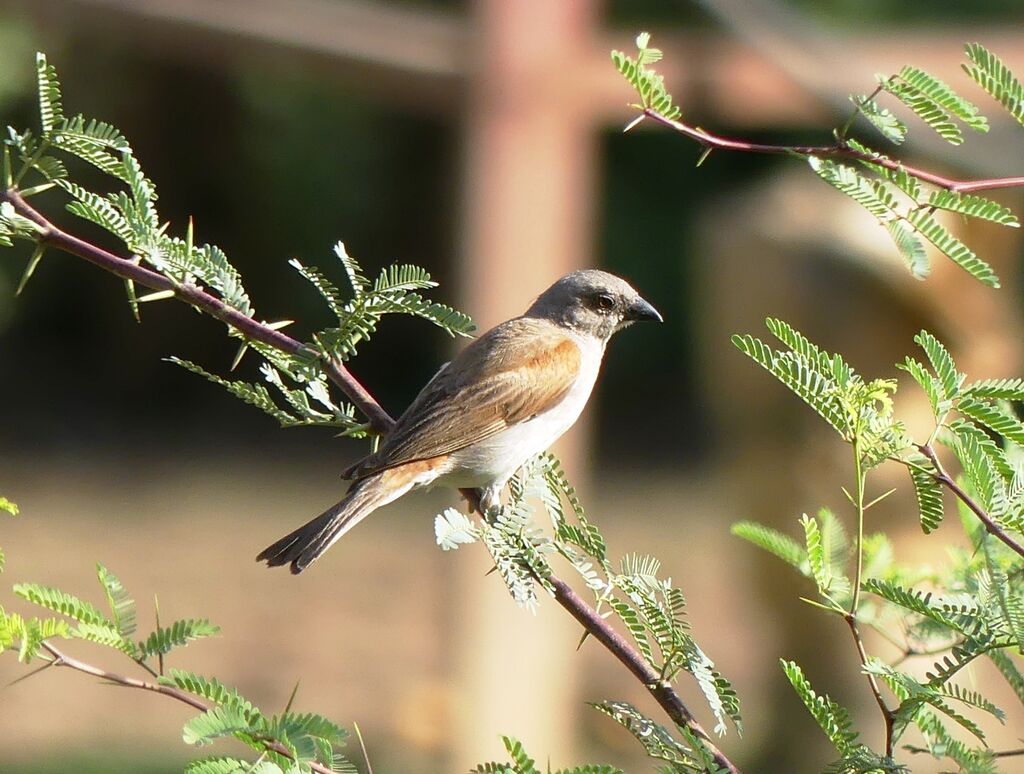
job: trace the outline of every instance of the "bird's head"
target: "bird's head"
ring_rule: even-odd
[[[616,332],[636,321],[647,320],[662,322],[663,318],[653,306],[639,295],[625,280],[604,271],[589,269],[573,272],[561,278],[541,294],[527,311],[526,316],[549,319],[561,325],[606,341]]]

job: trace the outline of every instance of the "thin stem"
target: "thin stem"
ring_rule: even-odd
[[[651,109],[645,109],[642,114],[695,140],[704,146],[740,152],[767,154],[810,155],[824,157],[838,157],[869,162],[894,171],[902,169],[921,180],[951,191],[962,193],[983,190],[1024,187],[1024,176],[967,180],[962,180],[946,177],[881,156],[862,152],[842,142],[825,145],[781,145],[756,143],[734,138],[726,138],[669,118]]]
[[[176,298],[197,308],[224,322],[247,338],[264,343],[290,354],[317,354],[306,345],[229,307],[216,297],[193,285],[176,283],[156,272],[100,248],[59,229],[28,204],[15,188],[0,193],[0,201],[9,201],[18,213],[39,226],[41,241],[60,250],[84,259],[111,273],[157,291],[172,290]],[[674,723],[686,727],[704,741],[719,767],[734,774],[740,771],[713,743],[670,684],[663,682],[635,648],[561,579],[549,575],[548,580],[554,588],[556,600],[644,684]],[[375,430],[386,434],[394,425],[394,420],[341,362],[323,361],[324,371],[349,399],[367,416]],[[101,670],[71,659],[61,664],[127,685],[170,695],[205,711],[207,707],[188,695],[169,687],[128,678],[109,677]],[[471,489],[459,489],[472,508],[479,509],[479,493]],[[313,766],[316,772],[329,771]]]
[[[838,130],[838,136],[841,140],[845,140],[847,134],[857,116],[863,112],[861,108],[860,104],[856,104],[855,108],[843,126]],[[880,84],[867,96],[865,101],[872,101],[882,90],[884,85]]]
[[[1007,533],[1007,531],[994,521],[984,509],[959,486],[946,472],[938,458],[933,447],[929,444],[917,445],[918,450],[927,457],[936,470],[931,474],[935,480],[947,488],[970,509],[985,526],[987,532],[995,537],[1024,558],[1024,546]]]
[[[1019,748],[1003,751],[997,751],[992,753],[995,758],[1003,757],[1024,756],[1024,748]]]
[[[856,617],[859,605],[863,564],[863,544],[865,507],[864,503],[865,487],[865,472],[863,466],[863,462],[860,452],[860,441],[859,434],[854,436],[852,447],[855,460],[856,490],[855,505],[857,520],[856,569],[850,613]]]
[[[45,640],[41,645],[53,658],[51,665],[57,667],[65,667],[123,686],[148,691],[170,697],[202,712],[207,712],[212,708],[192,695],[175,687],[146,681],[112,672],[82,661],[65,653]],[[263,739],[262,744],[268,750],[293,760],[294,758],[287,748],[279,742]],[[314,761],[308,761],[311,770],[320,774],[331,774],[331,768]]]
[[[358,723],[353,722],[353,727],[357,737],[367,770],[367,774],[374,774],[373,770],[364,740],[359,727]]]
[[[854,435],[852,446],[854,457],[856,482],[854,503],[857,519],[856,566],[851,607],[844,617],[856,645],[862,667],[866,670],[868,665],[868,655],[860,632],[857,616],[859,606],[863,568],[863,550],[866,473],[860,451],[860,437],[859,432]],[[892,757],[894,738],[894,713],[885,702],[877,679],[873,673],[865,672],[873,695],[883,717],[886,737],[885,749],[887,757]]]
[[[886,737],[885,746],[885,755],[891,758],[893,754],[895,713],[887,705],[881,693],[880,687],[875,675],[868,672],[867,677],[874,697],[884,720]],[[867,668],[868,664],[868,655],[865,648],[856,617],[853,613],[848,613],[845,618],[856,645],[862,667]]]

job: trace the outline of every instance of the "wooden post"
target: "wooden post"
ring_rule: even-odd
[[[590,0],[517,0],[478,0],[473,7],[472,55],[465,115],[463,198],[460,251],[462,304],[484,328],[522,312],[539,292],[565,272],[598,262],[592,255],[591,230],[595,150],[593,118],[573,82],[573,61],[583,57],[596,23],[597,3]],[[543,599],[538,616],[514,612],[498,577],[480,578],[490,566],[478,551],[473,559],[458,557],[460,598],[452,603],[458,618],[455,637],[463,711],[456,719],[453,771],[503,754],[498,734],[517,735],[536,755],[559,766],[573,763],[578,725],[571,721],[580,712],[575,689],[577,630],[550,599]],[[586,427],[580,424],[555,448],[577,481],[584,476],[582,456]]]

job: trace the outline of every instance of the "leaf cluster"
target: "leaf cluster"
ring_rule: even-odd
[[[673,103],[672,96],[666,89],[663,76],[649,66],[662,60],[663,52],[659,49],[650,46],[650,34],[642,31],[635,40],[637,52],[635,57],[617,50],[611,52],[612,61],[620,73],[635,90],[640,102],[631,106],[643,110],[651,110],[671,119],[679,118],[681,109]]]
[[[40,130],[20,132],[9,126],[3,146],[4,185],[27,199],[56,186],[68,196],[67,210],[103,229],[121,241],[134,260],[159,274],[170,283],[170,289],[139,296],[131,279],[124,282],[131,313],[139,320],[141,304],[176,298],[189,299],[178,291],[189,287],[213,294],[228,309],[254,321],[257,315],[239,273],[221,248],[208,244],[196,244],[191,220],[183,236],[174,236],[158,212],[156,187],[143,171],[126,138],[110,124],[81,116],[65,116],[56,70],[41,53],[37,57]],[[169,360],[226,388],[230,393],[277,419],[284,426],[327,426],[356,437],[366,436],[367,427],[357,419],[352,404],[333,398],[323,366],[328,361],[348,360],[375,331],[385,314],[405,314],[428,320],[451,335],[469,336],[474,329],[471,318],[447,305],[429,300],[422,292],[437,286],[428,273],[416,266],[398,265],[383,269],[374,281],[367,280],[360,267],[339,241],[334,248],[350,290],[346,295],[322,271],[294,260],[290,264],[314,286],[338,324],[310,334],[309,341],[299,353],[287,353],[248,338],[244,331],[229,324],[228,335],[243,340],[230,370],[234,370],[250,348],[261,357],[259,369],[267,385],[223,378],[194,363],[174,357]],[[16,238],[36,243],[19,286],[21,293],[46,250],[37,224],[17,214],[8,201],[0,209],[0,246],[11,246]],[[85,161],[113,178],[118,188],[107,194],[92,192],[74,181],[65,162],[55,153]],[[264,322],[267,327],[278,331],[292,321]]]
[[[735,690],[693,638],[685,613],[685,596],[669,579],[659,577],[661,563],[652,556],[628,555],[614,566],[607,554],[607,545],[597,526],[589,520],[576,493],[553,455],[545,453],[531,460],[510,483],[509,504],[477,521],[451,507],[435,517],[435,533],[439,547],[447,551],[481,540],[491,552],[497,570],[517,603],[534,611],[539,601],[538,588],[554,593],[548,581],[551,556],[558,555],[569,562],[595,596],[598,610],[608,608],[622,621],[644,659],[664,683],[672,683],[683,670],[694,677],[714,717],[716,734],[725,734],[729,722],[742,731],[739,700]],[[685,767],[664,769],[668,771],[715,770],[712,756],[686,728],[667,730],[621,702],[604,702],[593,705],[639,737],[650,757]],[[670,760],[664,750],[657,754],[648,743],[652,734],[680,753]],[[550,523],[550,532],[534,523],[534,502],[539,502]],[[494,762],[482,771],[520,771]]]
[[[514,738],[503,735],[502,740],[510,759],[510,763],[496,762],[481,763],[472,769],[471,774],[626,774],[620,769],[606,765],[587,765],[566,769],[552,770],[549,765],[544,772],[537,768],[536,762],[525,750],[521,742]]]
[[[803,541],[753,521],[734,524],[733,533],[780,558],[814,583],[818,600],[804,600],[857,626],[873,627],[902,650],[892,662],[869,656],[862,661],[865,673],[886,686],[897,701],[890,711],[894,740],[913,729],[925,743],[905,745],[908,751],[952,759],[964,771],[996,771],[996,759],[985,745],[985,731],[973,712],[1004,722],[1005,712],[962,679],[962,672],[982,656],[993,661],[1024,707],[1024,680],[1018,655],[1024,651],[1024,564],[1013,548],[999,541],[978,518],[978,511],[1005,532],[1020,535],[1024,526],[1023,426],[1012,405],[1024,399],[1024,382],[1019,379],[968,381],[942,342],[925,330],[914,337],[925,358],[908,357],[897,367],[909,373],[927,397],[936,425],[928,440],[916,443],[905,436],[902,426],[892,419],[895,384],[872,390],[836,355],[826,353],[780,320],[768,320],[768,327],[787,348],[778,352],[752,336],[734,337],[737,346],[806,402],[858,451],[859,496],[847,495],[858,517],[858,539],[852,547],[840,520],[829,509],[801,519]],[[889,492],[865,504],[863,494],[867,473],[886,459],[907,467],[915,493],[922,529],[929,534],[942,523],[944,490],[957,491],[968,548],[951,549],[949,563],[940,570],[913,568],[896,564],[888,538],[882,533],[862,535],[864,513]],[[847,710],[834,699],[814,692],[798,664],[783,660],[783,671],[814,719],[831,740],[840,758],[829,771],[899,771],[890,754],[873,752],[860,742]],[[959,486],[946,471],[932,445],[936,441],[954,456],[963,474]],[[909,658],[933,658],[924,678],[901,665]],[[949,722],[975,736],[975,746],[963,741],[948,727]]]
[[[841,149],[854,153],[865,172],[846,164],[811,155],[807,159],[818,176],[868,210],[886,230],[915,278],[924,278],[931,270],[925,247],[926,241],[984,284],[999,288],[999,279],[990,266],[933,216],[938,209],[1011,227],[1020,227],[1017,218],[1009,209],[988,198],[939,187],[919,177],[880,152],[846,135],[856,115],[862,116],[889,141],[899,145],[907,137],[907,126],[895,113],[877,103],[879,94],[888,94],[954,146],[963,143],[962,126],[986,134],[990,126],[978,107],[955,92],[948,84],[921,69],[908,65],[892,76],[879,76],[877,89],[869,96],[850,96],[856,110],[846,125],[835,132]],[[1024,90],[998,58],[978,43],[965,46],[970,63],[963,70],[1005,106],[1017,120]]]
[[[214,636],[220,629],[205,619],[186,619],[178,620],[165,627],[158,622],[154,630],[142,639],[135,639],[137,611],[135,602],[128,594],[118,577],[98,562],[96,566],[97,577],[105,598],[106,612],[75,595],[54,587],[36,583],[16,583],[13,588],[15,595],[27,601],[64,617],[59,636],[87,640],[118,650],[152,672],[148,662],[155,658],[161,659],[175,648],[183,646],[194,640]],[[38,655],[42,639],[26,647],[26,641],[31,639],[27,632],[21,642],[21,659],[27,661]]]
[[[765,325],[784,348],[778,349],[751,335],[734,335],[731,340],[737,348],[765,369],[799,397],[837,431],[844,441],[856,445],[862,464],[868,468],[874,467],[908,445],[903,424],[894,418],[892,397],[897,387],[892,379],[864,380],[840,355],[823,350],[783,320],[768,318]]]
[[[913,276],[922,280],[931,270],[926,243],[988,286],[999,287],[999,280],[992,267],[958,238],[949,227],[935,217],[936,209],[1017,228],[1020,222],[1008,208],[988,198],[959,191],[953,186],[936,185],[934,176],[922,176],[848,134],[859,115],[891,143],[903,144],[908,134],[907,123],[895,112],[879,103],[879,96],[887,95],[953,145],[963,144],[963,127],[982,134],[989,131],[988,121],[976,105],[956,93],[952,87],[924,70],[908,65],[889,76],[878,76],[878,85],[872,93],[850,95],[854,110],[844,125],[835,129],[835,145],[816,148],[778,148],[804,158],[817,176],[865,208],[884,228]],[[613,50],[612,62],[639,95],[638,110],[675,120],[681,115],[652,65],[662,59],[662,51],[650,47],[650,36],[643,32],[638,38],[636,58]],[[965,47],[969,62],[963,65],[964,72],[1003,106],[1020,123],[1024,126],[1024,87],[997,56],[976,42]],[[715,146],[701,139],[701,130],[688,127],[690,135],[707,146],[698,163],[698,167]]]
[[[341,774],[356,774],[357,770],[353,763],[337,750],[345,745],[349,733],[323,716],[312,713],[296,713],[287,708],[280,714],[268,716],[235,690],[228,688],[217,680],[181,670],[172,670],[169,675],[160,678],[161,684],[175,688],[208,701],[211,708],[186,722],[182,734],[184,743],[196,746],[205,746],[226,738],[238,740],[260,755],[256,763],[220,756],[191,762],[185,774],[213,774],[256,771],[266,774],[297,774],[308,771],[312,761]]]
[[[137,606],[117,576],[101,564],[97,564],[97,576],[106,604],[99,606],[61,589],[34,583],[19,583],[14,586],[14,594],[61,617],[27,617],[0,609],[0,651],[15,650],[23,663],[42,658],[50,666],[61,663],[57,651],[49,651],[45,642],[56,639],[82,639],[116,650],[155,677],[158,684],[181,692],[209,704],[208,709],[185,722],[182,739],[188,744],[203,746],[222,738],[234,738],[252,748],[259,756],[255,763],[225,756],[193,761],[185,771],[194,774],[259,771],[265,774],[299,774],[309,771],[309,762],[316,762],[340,774],[356,774],[354,765],[337,750],[344,745],[347,732],[320,715],[290,712],[290,706],[278,715],[267,715],[239,693],[215,679],[176,669],[164,671],[165,656],[191,642],[217,634],[220,628],[203,619],[182,619],[162,626],[157,610],[156,626],[147,636],[137,636]]]

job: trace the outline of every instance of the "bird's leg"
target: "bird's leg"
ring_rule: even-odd
[[[492,524],[495,522],[501,511],[501,503],[500,494],[505,482],[500,482],[489,486],[482,490],[478,490],[480,495],[478,509],[486,521]]]

